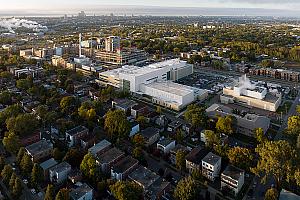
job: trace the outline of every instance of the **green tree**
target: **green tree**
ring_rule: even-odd
[[[69,200],[70,199],[69,194],[69,190],[65,188],[61,189],[60,189],[55,198],[55,200]]]
[[[140,134],[136,134],[136,136],[135,134],[132,140],[133,144],[137,147],[143,147],[145,145],[145,141],[144,137]]]
[[[138,146],[134,148],[132,152],[132,156],[137,159],[141,161],[144,157],[143,151],[141,147],[139,146]]]
[[[119,139],[119,138],[123,138],[128,136],[130,132],[130,124],[126,117],[125,113],[123,111],[119,110],[113,110],[115,111],[109,110],[106,115],[104,125],[105,128],[108,132],[111,138],[115,137],[114,136]]]
[[[176,153],[176,162],[175,164],[177,168],[181,171],[185,170],[186,163],[185,160],[186,152],[180,149],[180,151],[179,149]]]
[[[41,167],[36,163],[35,163],[32,169],[31,176],[31,182],[32,186],[37,187],[43,180],[43,171]]]
[[[199,195],[199,190],[200,188],[198,184],[194,179],[190,177],[186,177],[186,178],[181,179],[177,185],[174,191],[174,197],[178,200],[194,200],[198,199]]]
[[[226,116],[224,117],[219,117],[217,122],[216,125],[216,129],[218,133],[223,133],[229,135],[233,133],[234,132],[233,127],[233,117],[231,116]]]
[[[17,88],[24,90],[28,90],[32,85],[33,84],[29,81],[31,80],[25,79],[20,79],[18,80],[17,80],[16,84]]]
[[[49,109],[47,105],[39,105],[36,109],[36,114],[43,122],[44,123],[45,123],[47,114],[49,111]]]
[[[213,147],[213,148],[216,154],[220,156],[225,159],[227,159],[228,152],[229,150],[229,146],[227,144],[225,145],[218,144]]]
[[[85,103],[84,101],[78,109],[78,113],[80,117],[88,121],[92,121],[96,119],[95,118],[97,114],[94,108],[93,109],[93,104],[91,102],[87,101]]]
[[[114,197],[118,200],[138,200],[142,198],[143,190],[140,186],[133,182],[125,181],[119,181],[109,187],[110,190]]]
[[[136,120],[137,122],[137,124],[138,122],[141,127],[145,127],[146,123],[146,118],[144,116],[140,115],[141,116],[138,116]]]
[[[89,153],[85,155],[80,165],[80,169],[82,172],[86,177],[91,178],[95,176],[97,168],[96,164],[96,160],[95,159],[92,155],[93,154]]]
[[[80,164],[82,160],[84,155],[83,154],[82,152],[75,148],[71,148],[71,150],[70,148],[64,157],[63,160],[64,161],[68,162],[71,166],[75,167],[79,167]]]
[[[18,152],[17,156],[16,157],[16,162],[19,166],[25,153],[25,148],[23,147],[21,147]]]
[[[253,131],[255,132],[256,139],[258,143],[264,143],[267,139],[264,133],[264,130],[261,128],[257,128]]]
[[[287,132],[292,135],[297,135],[299,134],[300,126],[300,116],[290,116],[288,119],[288,126],[287,130],[288,130]]]
[[[250,167],[253,160],[253,155],[251,151],[249,149],[240,147],[232,147],[228,152],[228,156],[230,163],[231,163],[236,166],[240,168],[248,170]]]
[[[197,127],[195,128],[201,127],[205,125],[206,125],[207,119],[206,113],[204,108],[202,107],[200,107],[194,104],[188,106],[186,112],[185,111],[184,116],[185,120],[192,124],[192,126]]]
[[[65,155],[64,152],[63,152],[58,148],[54,148],[52,151],[52,155],[54,159],[59,161],[63,159],[64,155]]]
[[[9,181],[9,189],[12,190],[13,190],[13,188],[15,184],[15,180],[17,177],[16,173],[14,172],[13,172]]]
[[[205,143],[207,147],[214,147],[212,146],[217,145],[221,143],[221,141],[220,134],[218,134],[211,130],[206,130],[205,129],[204,134],[206,141]]]
[[[5,157],[3,155],[0,155],[0,170],[1,172],[6,164],[5,159]]]
[[[269,188],[265,194],[264,200],[278,200],[279,196],[278,191],[274,188],[270,188],[270,190]]]
[[[184,137],[185,137],[184,133],[182,129],[178,129],[176,132],[175,138],[178,143],[182,143],[184,141]]]
[[[300,105],[297,105],[296,108],[297,113],[300,114]]]
[[[4,111],[0,112],[0,124],[4,124],[4,123],[7,119],[11,117],[15,117],[19,114],[23,112],[22,107],[18,104],[14,104],[12,105],[7,107]]]
[[[11,93],[7,91],[4,91],[0,93],[0,104],[9,105],[12,103],[12,95]]]
[[[7,128],[10,131],[8,132],[13,132],[17,134],[18,135],[27,136],[33,133],[38,127],[39,123],[37,119],[31,114],[25,113],[27,114],[20,114],[16,117],[12,117],[7,120],[6,122]]]
[[[63,97],[60,102],[60,106],[61,108],[64,113],[68,113],[68,114],[72,113],[75,108],[76,108],[77,102],[76,98],[72,96],[65,96],[67,97]]]
[[[32,171],[33,163],[29,155],[27,154],[25,154],[22,159],[20,165],[21,170],[22,174],[27,176],[30,175],[31,171]]]
[[[55,190],[53,185],[52,184],[48,184],[45,195],[44,200],[54,200],[55,196]]]
[[[14,154],[16,154],[18,151],[20,147],[20,142],[19,137],[14,133],[12,132],[7,134],[9,135],[4,137],[2,142],[6,150]]]
[[[295,170],[294,178],[296,182],[297,185],[300,186],[300,168],[299,168]]]
[[[292,172],[292,162],[295,158],[295,153],[293,149],[287,141],[278,140],[280,141],[268,141],[262,144],[259,144],[255,150],[259,156],[259,160],[256,167],[252,168],[252,172],[258,176],[262,177],[262,182],[265,183],[268,176],[272,176],[275,180],[277,189],[281,189],[282,182],[286,181],[288,182]]]
[[[13,172],[13,170],[11,166],[12,165],[5,165],[1,173],[1,177],[2,177],[4,183],[7,184],[8,184]]]
[[[21,196],[23,188],[22,187],[22,183],[20,178],[18,176],[15,180],[15,183],[12,190],[12,195],[17,199]]]

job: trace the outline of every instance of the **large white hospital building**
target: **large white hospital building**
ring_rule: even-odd
[[[193,66],[184,61],[177,59],[172,59],[143,67],[131,66],[124,66],[120,68],[100,73],[99,78],[102,84],[110,85],[137,94],[144,96],[148,96],[151,98],[152,102],[175,110],[179,110],[198,99],[202,100],[206,98],[208,94],[206,90],[200,89],[179,84],[172,82],[187,76],[193,73]]]

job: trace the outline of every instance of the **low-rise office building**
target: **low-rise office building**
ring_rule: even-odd
[[[268,89],[263,86],[260,86],[254,83],[251,83],[249,79],[245,76],[241,77],[238,82],[234,82],[231,84],[223,88],[223,93],[220,97],[221,102],[225,104],[233,103],[237,102],[238,103],[244,104],[248,106],[257,108],[274,112],[277,110],[281,103],[282,99],[282,94],[280,93],[272,93],[268,91]]]
[[[209,118],[216,118],[219,116],[223,117],[228,115],[233,116],[236,120],[234,126],[236,126],[236,130],[238,134],[239,133],[246,135],[250,137],[255,137],[255,129],[260,128],[264,129],[264,133],[266,133],[269,128],[270,124],[270,119],[267,117],[254,114],[247,113],[238,115],[239,114],[234,114],[232,109],[226,106],[225,106],[218,104],[214,104],[205,110]]]

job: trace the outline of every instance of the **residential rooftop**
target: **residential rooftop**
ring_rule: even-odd
[[[63,172],[64,171],[72,167],[71,166],[69,163],[68,163],[64,161],[65,162],[62,162],[51,168],[50,167],[50,171],[55,171],[57,173]]]
[[[58,162],[53,158],[50,159],[45,161],[40,164],[40,167],[44,170],[46,170],[56,165],[57,165]]]
[[[53,144],[49,141],[45,140],[41,140],[37,142],[25,147],[25,148],[31,155],[35,155],[42,151],[49,149],[52,149],[53,148]]]
[[[222,173],[222,175],[227,176],[235,180],[239,180],[240,176],[244,175],[245,171],[234,166],[230,165],[228,165]]]
[[[109,163],[120,157],[124,155],[124,154],[125,153],[120,150],[114,147],[115,148],[112,148],[105,152],[101,154],[97,157],[97,161],[102,164],[105,163]]]
[[[131,173],[130,173],[128,177],[139,184],[143,186],[145,190],[146,189],[149,188],[155,181],[159,179],[159,176],[155,173],[145,167],[141,166],[139,167]]]
[[[128,170],[129,169],[133,166],[137,164],[138,164],[138,160],[135,159],[130,156],[128,156],[122,159],[113,166],[113,168],[114,172],[118,173],[122,173]]]
[[[217,155],[213,154],[215,153],[210,152],[201,160],[209,164],[214,165],[220,160],[221,160],[221,157]]]
[[[170,138],[165,138],[161,140],[156,144],[161,145],[165,147],[171,143],[175,141],[176,140],[168,139]]]
[[[84,131],[88,131],[88,130],[85,126],[79,125],[81,126],[78,126],[74,128],[67,131],[66,130],[66,134],[68,134],[72,136],[73,135],[80,133]]]
[[[144,138],[148,139],[155,135],[158,131],[158,134],[160,130],[158,128],[152,127],[147,127],[147,128],[141,131],[140,133]]]
[[[206,149],[199,146],[200,147],[197,147],[193,149],[192,150],[188,155],[187,153],[186,159],[187,161],[197,164],[199,164],[203,161],[202,160],[208,152]]]
[[[82,197],[87,193],[92,191],[93,189],[87,184],[85,183],[80,186],[74,189],[73,188],[70,192],[70,195],[71,199],[72,199],[76,200],[81,198]]]
[[[96,144],[92,147],[87,150],[93,155],[96,156],[98,153],[107,148],[112,145],[111,144],[109,141],[108,141],[104,139],[105,140],[103,140]]]

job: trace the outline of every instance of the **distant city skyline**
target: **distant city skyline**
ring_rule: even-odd
[[[141,9],[135,9],[133,14],[153,14],[154,16],[157,12],[157,8],[161,12],[162,8],[170,8],[168,13],[166,15],[178,14],[178,9],[182,7],[182,14],[187,15],[196,15],[197,13],[196,9],[207,8],[218,9],[214,11],[208,12],[208,15],[218,15],[222,8],[229,11],[223,12],[219,15],[239,15],[243,14],[243,9],[251,9],[249,10],[245,10],[245,15],[257,15],[300,16],[300,14],[295,13],[300,10],[300,4],[299,0],[196,0],[167,0],[163,1],[159,0],[143,0],[145,1],[131,0],[124,1],[120,0],[88,0],[84,1],[80,0],[46,0],[42,1],[38,0],[11,0],[1,4],[0,11],[0,15],[13,14],[43,14],[75,14],[81,10],[88,12],[86,13],[105,14],[105,12],[116,12],[116,14],[130,14],[132,7],[139,8]],[[262,11],[257,12],[255,9],[264,9],[269,11],[265,13]],[[202,13],[200,9],[199,15],[206,15],[206,12]],[[148,9],[146,13],[143,13],[143,9]],[[191,14],[187,9],[194,10]],[[150,9],[154,9],[152,13],[149,9]],[[289,13],[290,10],[293,13]]]

